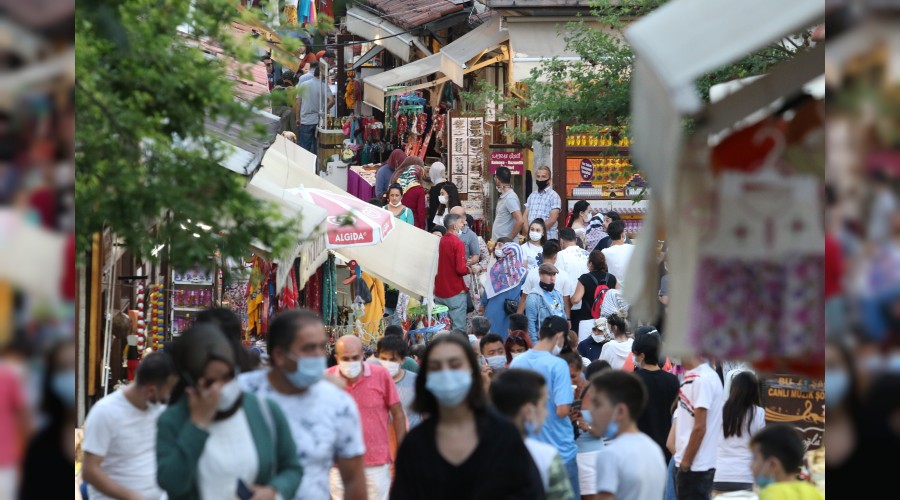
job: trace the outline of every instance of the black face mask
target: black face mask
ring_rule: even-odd
[[[549,180],[537,180],[536,183],[537,186],[540,192],[547,188],[549,184]]]
[[[555,287],[555,283],[548,283],[540,282],[539,284],[540,288],[548,292],[552,292],[553,291]]]

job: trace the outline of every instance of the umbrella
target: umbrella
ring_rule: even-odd
[[[394,229],[394,218],[391,213],[348,194],[339,194],[326,190],[307,188],[302,187],[288,191],[289,193],[323,208],[329,215],[326,219],[327,243],[327,248],[339,248],[374,245],[384,240]]]

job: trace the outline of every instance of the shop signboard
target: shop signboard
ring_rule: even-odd
[[[490,172],[493,176],[499,167],[507,167],[513,175],[524,175],[524,153],[520,151],[511,152],[495,151],[490,152]]]
[[[765,411],[767,423],[784,423],[795,426],[803,435],[803,440],[807,451],[821,448],[824,431],[825,419],[825,400],[824,383],[820,381],[815,381],[792,375],[778,375],[761,381],[761,398]]]

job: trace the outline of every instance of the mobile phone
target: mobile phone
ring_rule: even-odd
[[[237,489],[237,497],[241,500],[250,500],[253,496],[253,492],[249,488],[242,480],[238,480]]]
[[[576,411],[580,411],[582,407],[582,400],[575,400],[572,405],[572,409]]]
[[[199,388],[196,380],[191,376],[189,372],[185,371],[182,371],[182,376],[188,386],[197,389]]]

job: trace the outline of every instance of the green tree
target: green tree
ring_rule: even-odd
[[[171,263],[185,266],[200,262],[218,250],[225,256],[245,255],[251,242],[257,239],[277,252],[295,244],[299,218],[284,218],[274,206],[258,201],[244,190],[245,179],[219,166],[225,155],[221,142],[207,131],[207,120],[225,120],[248,138],[262,138],[262,127],[249,126],[251,117],[267,104],[268,94],[253,102],[238,102],[228,72],[238,67],[242,78],[249,78],[247,62],[260,60],[257,46],[229,35],[230,22],[237,20],[259,26],[262,21],[230,0],[208,0],[189,2],[182,0],[86,0],[79,4],[76,17],[76,168],[77,240],[79,251],[89,250],[91,234],[109,228],[134,255],[152,259],[152,248],[167,243]],[[199,40],[213,40],[233,62],[207,56],[199,47]],[[299,43],[286,40],[278,46],[287,53],[296,52]],[[179,33],[178,26],[190,26],[190,37]]]
[[[591,15],[567,24],[561,34],[565,37],[567,49],[577,54],[581,60],[550,60],[533,69],[530,76],[513,89],[496,89],[486,82],[479,80],[475,92],[465,95],[478,108],[491,101],[503,107],[503,114],[515,114],[532,122],[544,125],[525,129],[509,129],[505,131],[520,142],[527,144],[541,140],[547,128],[558,122],[574,124],[574,128],[600,124],[628,127],[630,111],[630,79],[634,54],[624,38],[624,30],[627,24],[663,5],[667,0],[597,0],[591,3]],[[698,80],[697,85],[699,93],[708,100],[709,88],[718,83],[764,73],[770,67],[793,56],[796,52],[810,46],[810,31],[797,34],[792,40],[783,40]],[[597,24],[609,29],[596,29]]]

